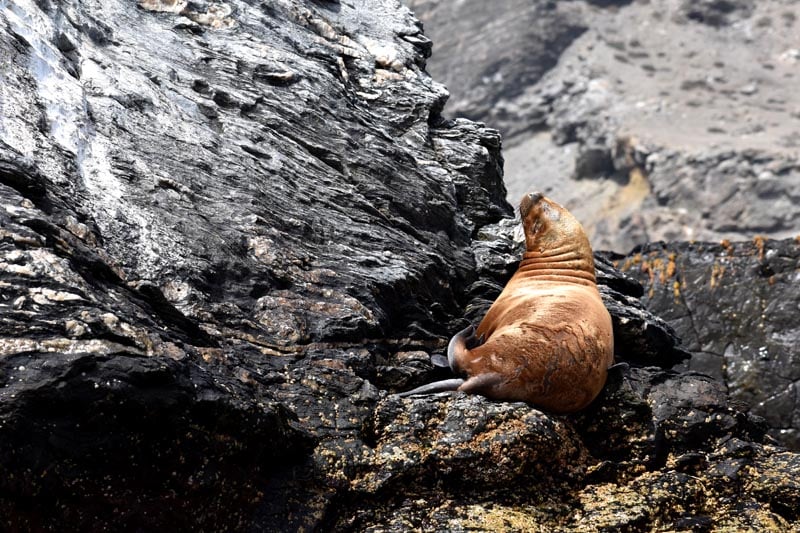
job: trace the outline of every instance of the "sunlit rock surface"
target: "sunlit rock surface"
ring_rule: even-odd
[[[423,71],[430,47],[416,20],[397,1],[320,2],[2,1],[0,2],[0,524],[7,530],[414,530],[644,528],[678,529],[692,524],[797,527],[798,456],[770,444],[763,421],[730,404],[722,387],[706,377],[668,370],[688,357],[670,327],[639,304],[642,287],[598,255],[600,287],[614,318],[619,361],[602,396],[584,413],[556,418],[529,406],[455,395],[400,399],[392,393],[438,376],[428,357],[443,350],[452,332],[479,318],[516,266],[519,254],[503,183],[498,132],[464,120],[448,121],[440,113],[448,93]]]

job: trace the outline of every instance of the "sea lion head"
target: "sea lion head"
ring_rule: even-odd
[[[591,248],[584,230],[582,226],[568,210],[546,197],[540,191],[524,195],[520,203],[519,210],[525,235],[527,252],[540,252],[567,247],[574,249],[587,250],[591,257]]]

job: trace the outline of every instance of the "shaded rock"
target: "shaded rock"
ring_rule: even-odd
[[[26,356],[16,355],[8,363],[18,365],[15,372],[5,371],[2,396],[3,441],[1,448],[4,495],[0,498],[4,527],[14,530],[37,530],[57,528],[60,520],[65,529],[133,527],[138,524],[183,529],[199,528],[240,529],[249,525],[252,504],[264,497],[263,486],[269,479],[280,475],[281,465],[295,463],[313,447],[313,441],[297,424],[296,417],[279,404],[265,400],[255,403],[246,391],[231,391],[231,379],[225,387],[210,382],[209,372],[197,364],[161,361],[123,352],[100,357],[92,353],[60,354],[60,364],[42,360],[41,352],[31,351]],[[26,390],[22,383],[36,383],[36,390]]]
[[[795,289],[800,258],[800,247],[795,239],[777,241],[758,238],[751,242],[733,243],[658,243],[645,246],[636,253],[616,261],[623,271],[640,279],[646,289],[643,301],[647,308],[663,317],[676,331],[693,356],[683,367],[709,374],[725,383],[732,397],[747,405],[753,413],[766,418],[771,428],[771,434],[783,443],[796,449],[799,445],[800,405],[797,398],[799,360],[797,318],[800,307],[800,297]]]
[[[639,300],[643,289],[633,278],[615,269],[609,259],[613,254],[595,253],[595,264],[599,290],[606,306],[611,314],[614,331],[615,350],[618,360],[631,361],[641,365],[658,365],[664,367],[670,367],[691,356],[683,347],[681,339],[665,321],[645,308]]]

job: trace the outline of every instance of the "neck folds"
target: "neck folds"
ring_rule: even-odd
[[[589,254],[583,253],[572,248],[564,247],[540,252],[526,252],[519,266],[518,273],[528,277],[534,277],[538,279],[577,283],[584,285],[595,285],[596,283],[593,257]]]

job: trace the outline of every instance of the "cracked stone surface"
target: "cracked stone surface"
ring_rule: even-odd
[[[448,92],[423,70],[432,47],[414,16],[396,0],[231,2],[120,0],[60,1],[0,1],[0,512],[0,529],[14,531],[193,531],[559,529],[796,529],[800,523],[799,455],[775,445],[763,420],[730,401],[723,386],[695,372],[671,370],[688,356],[671,327],[642,306],[643,289],[632,276],[614,269],[609,254],[597,254],[598,278],[614,320],[618,365],[599,399],[579,415],[559,417],[520,403],[497,403],[458,394],[402,399],[394,393],[437,376],[429,358],[444,351],[451,334],[479,318],[515,268],[519,257],[511,206],[505,202],[499,133],[469,120],[447,120],[441,113]]]
[[[675,329],[683,344],[693,355],[684,366],[714,377],[726,385],[732,397],[748,406],[751,412],[765,418],[771,427],[771,434],[787,446],[800,450],[800,361],[798,317],[800,313],[800,296],[796,288],[800,279],[800,243],[797,239],[771,240],[758,238],[751,242],[711,244],[668,243],[647,245],[635,254],[614,261],[622,270],[640,280],[646,289],[643,299],[645,307],[662,317]]]

